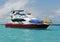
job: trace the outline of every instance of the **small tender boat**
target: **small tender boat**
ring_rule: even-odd
[[[19,28],[36,28],[40,29],[38,28],[45,29],[50,25],[50,20],[45,20],[47,19],[43,20],[39,20],[36,18],[32,18],[31,14],[29,12],[28,14],[20,13],[21,12],[25,10],[15,10],[10,12],[12,13],[10,17],[11,17],[11,21],[10,22],[5,24],[6,27],[10,27]]]

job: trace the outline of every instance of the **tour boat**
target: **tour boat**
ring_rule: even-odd
[[[23,10],[13,10],[12,12],[11,10],[10,18],[11,18],[9,22],[5,24],[6,27],[19,28],[26,28],[35,29],[33,28],[40,29],[46,29],[50,24],[50,20],[44,19],[46,20],[42,20],[32,17],[31,13],[26,14],[21,12],[25,11]]]

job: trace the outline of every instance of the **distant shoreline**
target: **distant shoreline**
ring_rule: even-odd
[[[50,26],[60,26],[60,24],[50,24]]]

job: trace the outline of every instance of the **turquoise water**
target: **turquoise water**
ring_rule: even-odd
[[[0,42],[60,42],[60,26],[49,26],[47,30],[37,30],[25,29],[17,29],[11,28],[7,28],[3,25],[0,25]]]

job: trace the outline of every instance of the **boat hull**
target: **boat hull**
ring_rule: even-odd
[[[40,29],[45,29],[50,25],[46,24],[14,24],[9,23],[5,24],[6,27],[10,27],[19,28],[31,28],[31,29],[35,28],[39,29],[42,28]]]

